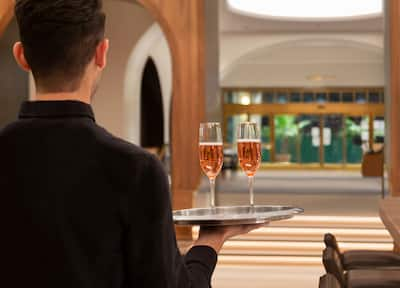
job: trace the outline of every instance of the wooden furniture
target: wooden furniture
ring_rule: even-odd
[[[387,33],[388,37],[388,47],[390,51],[389,59],[390,63],[389,80],[388,90],[390,97],[387,107],[388,111],[386,111],[387,115],[389,139],[388,155],[387,156],[390,191],[392,196],[400,196],[400,131],[398,123],[400,122],[400,115],[399,111],[400,103],[400,83],[399,79],[400,75],[400,1],[396,0],[386,0],[387,7],[386,10],[386,17],[388,17]]]
[[[323,251],[323,264],[327,273],[333,275],[338,281],[342,287],[355,288],[395,288],[400,287],[400,269],[398,268],[385,269],[373,268],[350,270],[346,271],[342,265],[339,254],[333,248],[329,247]]]
[[[390,268],[395,267],[400,269],[400,254],[390,251],[368,250],[350,250],[342,252],[339,247],[338,243],[335,236],[330,233],[324,234],[324,241],[327,248],[330,247],[336,251],[340,258],[341,264],[345,270],[368,269],[372,269],[377,267],[382,268]]]
[[[15,0],[0,0],[0,38],[11,20],[13,16],[14,7],[15,3]]]
[[[370,152],[366,153],[363,155],[362,166],[362,176],[365,177],[382,177],[383,173],[384,161],[384,155],[383,151],[378,151],[380,152]]]
[[[390,233],[394,240],[395,244],[395,251],[400,253],[400,210],[400,198],[388,198],[380,201],[380,216],[383,222],[387,229]]]
[[[319,288],[342,288],[342,287],[339,282],[335,277],[334,275],[328,273],[321,277],[320,278],[319,284]]]

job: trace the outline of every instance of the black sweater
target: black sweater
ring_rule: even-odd
[[[164,169],[157,159],[139,148],[113,136],[96,124],[90,105],[75,101],[24,102],[18,120],[0,131],[0,191],[1,231],[0,260],[4,276],[0,277],[0,287],[78,288],[143,287],[209,287],[211,278],[218,256],[212,248],[204,246],[192,248],[185,257],[181,256],[177,248],[171,210],[169,187]]]

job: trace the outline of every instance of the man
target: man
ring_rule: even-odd
[[[177,249],[172,218],[167,180],[161,164],[152,156],[139,148],[113,136],[97,125],[90,104],[102,71],[106,65],[106,56],[109,44],[104,37],[105,16],[102,11],[101,0],[17,0],[15,11],[20,30],[21,42],[15,44],[13,51],[17,61],[22,68],[33,73],[37,90],[35,101],[23,103],[18,120],[0,131],[0,175],[2,223],[2,243],[0,252],[4,275],[0,279],[5,287],[77,288],[128,287],[208,287],[217,259],[217,254],[225,240],[232,236],[247,232],[255,227],[250,226],[202,230],[193,248],[183,258]]]

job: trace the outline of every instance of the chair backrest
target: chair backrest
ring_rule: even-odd
[[[319,284],[319,288],[344,288],[339,282],[334,275],[333,275],[329,273],[327,274],[326,274],[321,277],[320,278]]]
[[[338,243],[335,236],[334,235],[330,233],[326,233],[324,236],[324,242],[327,248],[330,247],[332,248],[339,254],[342,261],[343,264],[342,254],[339,247]]]
[[[332,274],[339,282],[342,287],[346,287],[346,281],[345,274],[339,254],[333,248],[329,247],[323,250],[323,262],[326,272]]]

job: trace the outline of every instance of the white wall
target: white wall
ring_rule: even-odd
[[[220,93],[219,84],[219,9],[219,2],[214,0],[204,0],[204,8],[205,16],[207,20],[205,24],[205,48],[204,52],[205,60],[205,108],[205,116],[207,121],[213,122],[217,122],[221,121],[222,117],[221,97],[219,97]]]
[[[172,64],[171,55],[167,41],[159,25],[155,22],[141,37],[132,51],[127,64],[126,69],[124,89],[124,118],[125,122],[124,129],[124,137],[131,142],[140,144],[140,108],[141,86],[142,72],[149,57],[153,59],[158,71],[162,93],[164,114],[164,143],[169,144],[170,120],[170,113],[172,94]]]
[[[303,34],[250,34],[222,33],[221,38],[220,71],[220,82],[222,87],[237,86],[235,87],[246,86],[264,87],[273,86],[295,87],[313,86],[384,86],[384,70],[383,35],[379,33],[339,34],[317,34],[313,33]],[[312,75],[328,76],[328,80],[316,82],[308,79]]]
[[[143,8],[137,4],[130,3],[127,1],[110,1],[104,1],[104,9],[107,16],[106,35],[110,40],[110,49],[108,57],[108,65],[103,75],[97,95],[95,97],[93,104],[97,122],[115,135],[120,137],[124,137],[124,130],[128,122],[134,121],[136,115],[132,115],[132,119],[124,120],[124,89],[126,68],[129,57],[136,44],[145,31],[154,23],[153,17]]]

